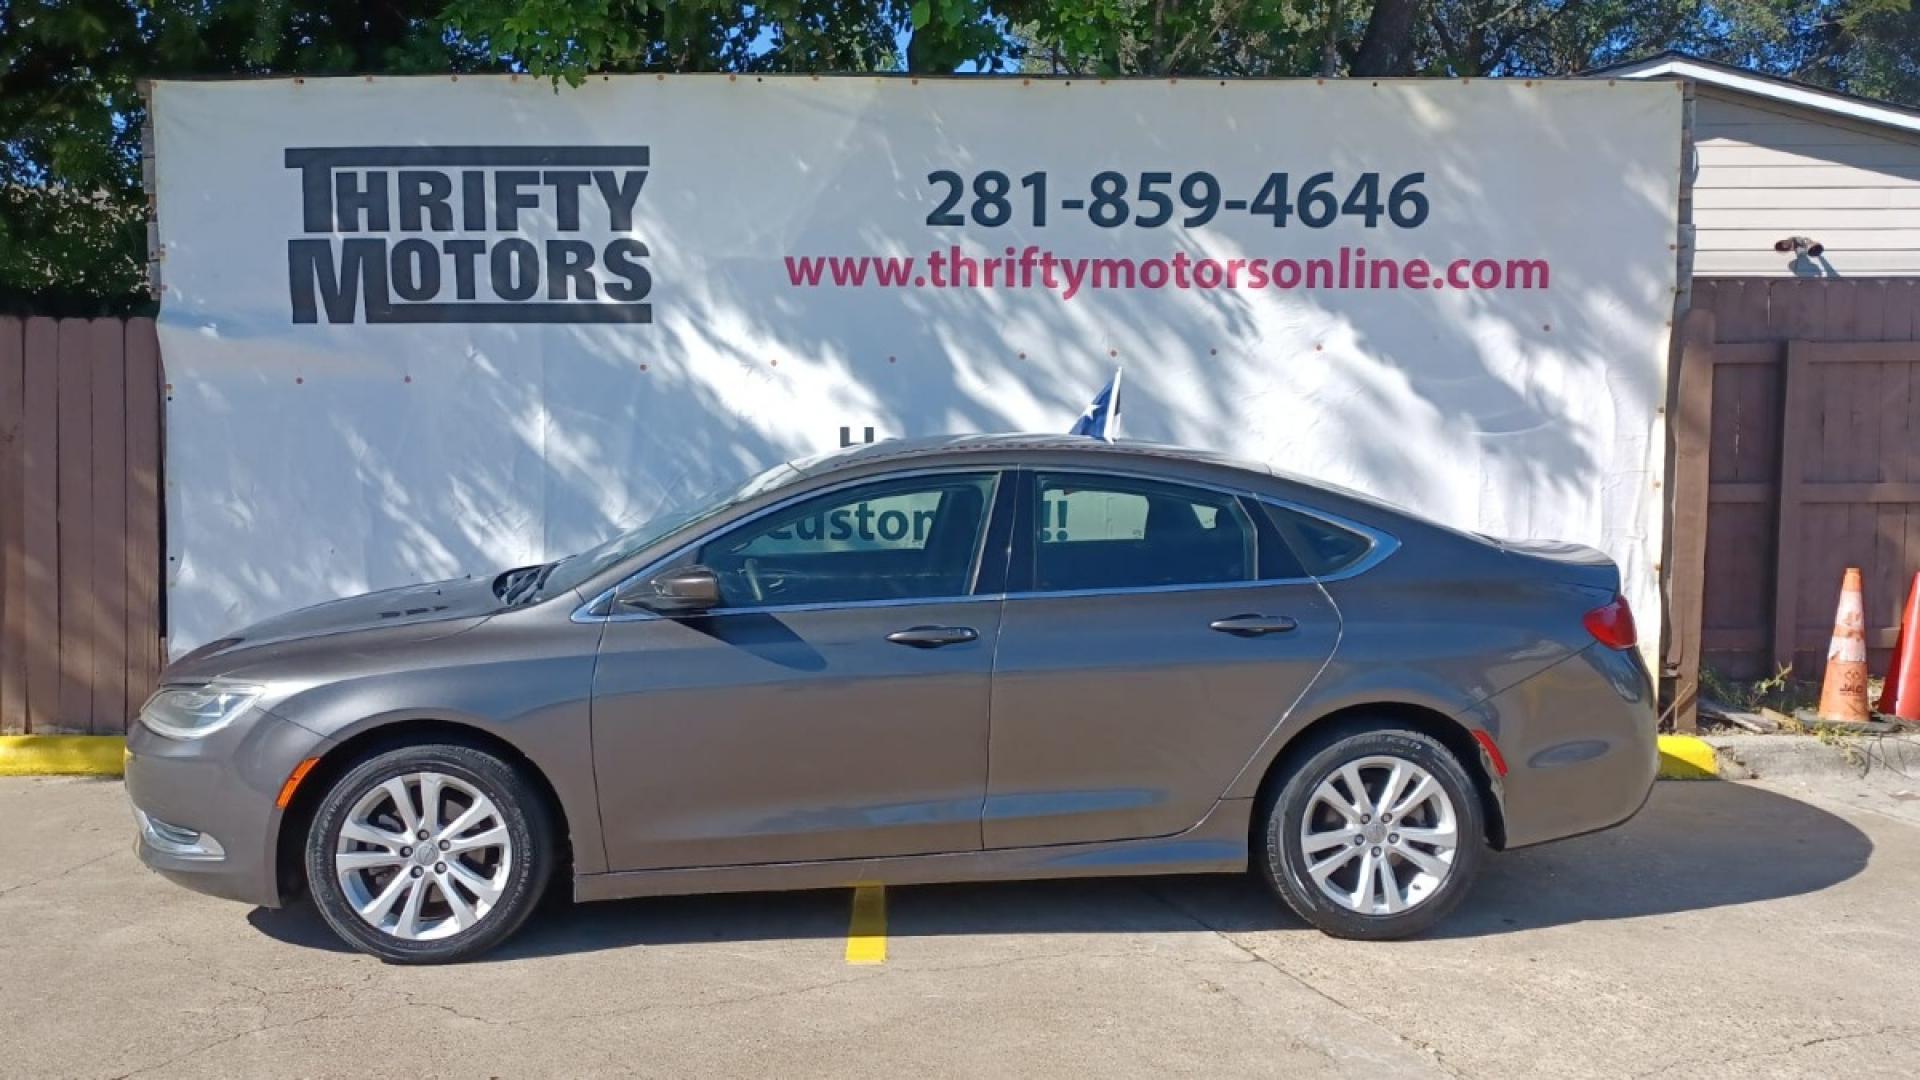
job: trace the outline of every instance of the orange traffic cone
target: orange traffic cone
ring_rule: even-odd
[[[1914,650],[1920,650],[1920,573],[1916,573],[1905,607],[1893,654],[1878,706],[1878,713],[1920,723],[1920,657],[1913,656]]]
[[[1861,570],[1856,567],[1848,567],[1844,575],[1827,662],[1818,712],[1820,719],[1834,723],[1864,723],[1870,720],[1866,691],[1867,674],[1864,609]]]

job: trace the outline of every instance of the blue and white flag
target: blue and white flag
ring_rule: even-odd
[[[1117,368],[1113,377],[1100,391],[1070,429],[1069,434],[1087,436],[1113,442],[1120,436],[1121,424],[1121,390],[1122,370]]]

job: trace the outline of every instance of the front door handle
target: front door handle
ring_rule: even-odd
[[[973,628],[960,626],[918,626],[889,633],[886,640],[893,643],[925,649],[975,641],[980,636]]]
[[[1255,637],[1269,634],[1290,632],[1297,628],[1297,621],[1288,616],[1267,616],[1256,614],[1242,614],[1215,620],[1209,624],[1212,630],[1244,637]]]

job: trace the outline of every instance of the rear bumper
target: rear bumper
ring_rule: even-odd
[[[281,903],[276,852],[281,814],[274,802],[289,774],[302,759],[323,753],[328,741],[267,713],[258,713],[238,719],[232,727],[203,740],[176,740],[157,735],[136,723],[128,735],[125,783],[138,833],[136,850],[143,863],[173,882],[202,893],[261,906],[278,907]]]
[[[1500,783],[1508,849],[1516,848],[1608,828],[1630,819],[1646,802],[1659,768],[1654,687],[1637,650],[1614,650],[1595,644],[1469,710],[1469,719],[1493,737],[1509,769]]]

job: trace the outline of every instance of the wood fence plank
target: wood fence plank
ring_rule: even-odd
[[[1747,460],[1740,473],[1740,479],[1773,485],[1777,483],[1781,435],[1779,424],[1785,364],[1785,346],[1777,344],[1773,346],[1774,358],[1766,367],[1746,370],[1751,382],[1752,396],[1748,404],[1752,421],[1747,429],[1750,436],[1743,445],[1743,456]]]
[[[0,734],[23,734],[26,730],[26,680],[27,600],[24,589],[24,542],[25,538],[23,468],[24,325],[18,318],[0,317]]]
[[[1884,280],[1863,280],[1849,283],[1848,288],[1855,293],[1853,335],[1846,339],[1856,341],[1886,341],[1886,306],[1888,291],[1888,282]]]
[[[127,531],[125,575],[127,594],[125,630],[128,652],[127,696],[121,712],[124,717],[133,717],[157,682],[161,656],[160,596],[161,568],[160,436],[161,374],[155,326],[151,319],[129,320],[126,330],[127,481],[125,487]]]
[[[126,470],[125,431],[126,425],[124,320],[103,317],[88,324],[92,369],[93,486],[92,491],[92,557],[95,605],[92,648],[93,696],[90,715],[93,734],[123,734],[125,730],[127,644],[125,632],[126,598]]]
[[[1858,309],[1860,291],[1855,283],[1849,282],[1835,287],[1822,280],[1820,286],[1825,305],[1817,324],[1798,336],[1811,340],[1830,341],[1851,341],[1864,340],[1858,331],[1859,314]]]
[[[1769,503],[1774,499],[1774,486],[1771,482],[1763,483],[1729,481],[1725,482],[1710,482],[1709,487],[1709,498],[1714,505],[1727,505]]]
[[[1827,282],[1821,279],[1771,281],[1771,297],[1768,310],[1769,333],[1777,340],[1812,340],[1823,328],[1828,296]]]
[[[1713,317],[1710,311],[1692,309],[1683,316],[1681,331],[1676,337],[1680,370],[1675,381],[1674,425],[1677,431],[1689,403],[1683,383],[1686,365],[1695,360],[1686,353],[1690,347],[1709,370],[1706,380],[1709,394],[1708,457],[1711,464],[1710,481],[1719,482],[1731,480],[1737,472],[1748,419],[1744,412],[1746,378],[1751,372],[1736,365],[1720,366],[1712,359],[1711,342],[1696,347],[1688,340],[1689,322],[1698,311],[1709,323]],[[1675,440],[1676,461],[1679,453],[1677,434]],[[1677,509],[1680,494],[1674,494]]]
[[[1707,521],[1715,371],[1712,361],[1715,321],[1711,311],[1696,308],[1687,312],[1681,325],[1677,413],[1675,419],[1674,511],[1669,606],[1670,631],[1667,659],[1676,669],[1674,725],[1678,732],[1696,732],[1703,593],[1707,550]]]
[[[1878,402],[1882,364],[1866,362],[1841,365],[1850,393],[1848,421],[1850,454],[1845,479],[1871,484],[1879,477],[1880,421]],[[1875,611],[1881,604],[1887,568],[1877,554],[1880,507],[1869,500],[1850,503],[1845,521],[1847,548],[1856,552],[1862,569],[1865,612],[1869,629],[1875,625]],[[1837,351],[1850,352],[1866,334],[1860,307],[1856,301],[1849,313],[1851,322],[1835,329],[1847,336],[1848,344],[1831,347]],[[1841,290],[1858,299],[1859,289],[1848,288]]]
[[[1775,553],[1775,564],[1771,578],[1774,593],[1773,662],[1776,668],[1793,664],[1798,613],[1801,538],[1800,506],[1797,498],[1809,440],[1812,414],[1803,400],[1808,384],[1808,344],[1792,341],[1789,346],[1782,392],[1782,440]]]
[[[1906,362],[1913,356],[1913,343],[1909,341],[1858,341],[1844,343],[1849,346],[1846,350],[1826,349],[1815,350],[1808,362],[1821,365],[1834,364],[1849,365],[1875,363]]]
[[[1920,280],[1909,278],[1887,282],[1882,331],[1883,339],[1889,341],[1920,340]]]
[[[92,491],[93,472],[91,335],[85,319],[61,320],[58,329],[58,514],[60,561],[59,588],[59,637],[61,684],[57,725],[61,733],[86,734],[91,726],[93,680],[92,657],[98,618],[94,593]]]
[[[1714,364],[1717,369],[1737,365],[1756,365],[1777,369],[1784,364],[1784,343],[1770,341],[1737,343],[1715,341]]]
[[[1763,280],[1743,279],[1726,279],[1717,282],[1714,297],[1717,343],[1746,342],[1772,340],[1769,330],[1769,308],[1771,301],[1771,283]],[[1700,284],[1697,280],[1694,286],[1697,296]]]
[[[1690,308],[1715,312],[1720,301],[1720,293],[1723,283],[1720,279],[1698,278],[1690,286]]]
[[[24,555],[22,563],[26,604],[27,734],[57,730],[60,689],[59,638],[60,584],[58,506],[58,327],[52,318],[27,319],[23,336],[23,489]]]
[[[1799,495],[1801,504],[1879,504],[1920,502],[1920,484],[1903,482],[1897,483],[1881,483],[1840,480],[1830,483],[1803,483]]]

